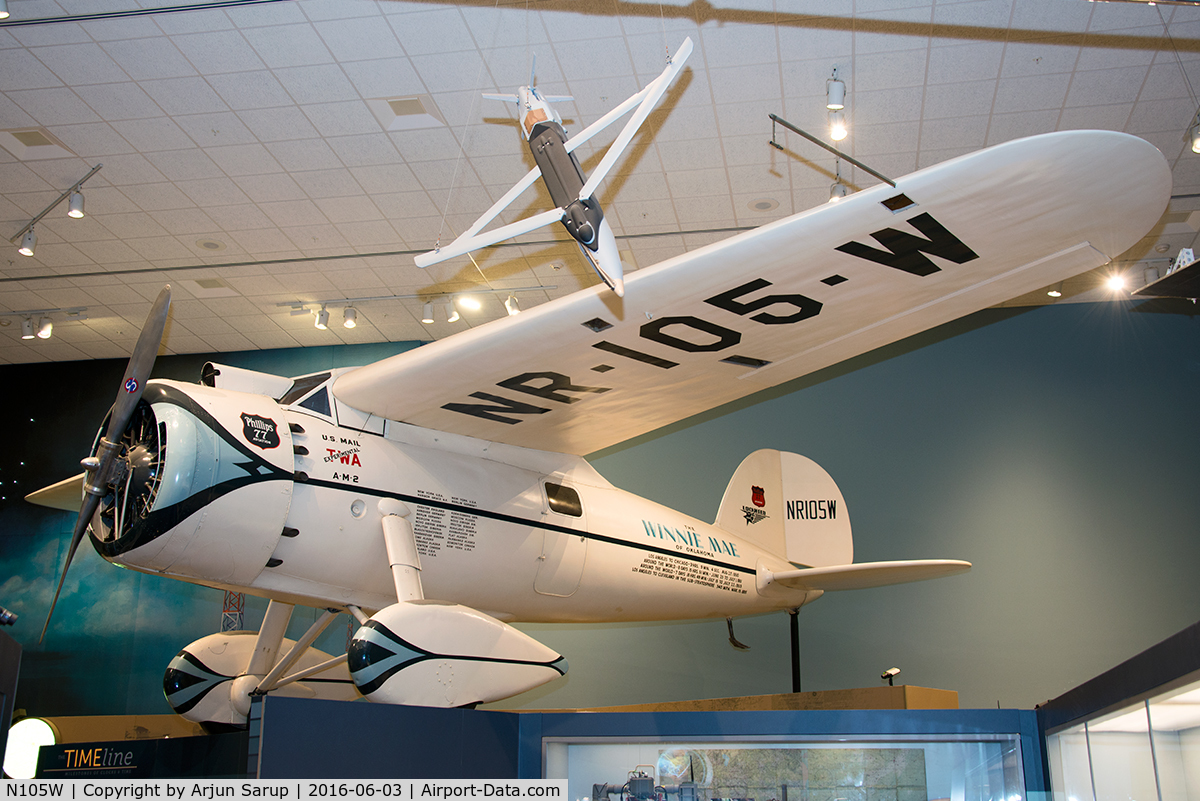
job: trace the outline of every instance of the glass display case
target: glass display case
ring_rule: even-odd
[[[1082,721],[1047,733],[1046,745],[1052,792],[1056,801],[1200,801],[1200,682],[1191,682]]]
[[[613,738],[543,738],[545,778],[567,778],[570,801],[933,801],[1023,801],[1025,797],[1025,771],[1019,735],[975,733],[959,735],[922,735],[763,737],[657,740]]]

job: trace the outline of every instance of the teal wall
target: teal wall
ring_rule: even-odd
[[[1200,618],[1200,465],[1195,408],[1200,394],[1200,325],[1192,305],[1125,304],[1051,306],[1021,313],[989,311],[599,454],[592,462],[614,484],[711,521],[729,476],[747,453],[764,446],[796,451],[819,461],[840,484],[854,526],[856,561],[943,557],[970,559],[976,567],[964,576],[907,586],[827,595],[800,613],[805,690],[876,686],[883,669],[900,666],[902,683],[959,690],[963,707],[1030,707],[1074,686]],[[82,548],[45,646],[35,644],[70,529],[70,516],[34,509],[14,496],[75,472],[124,366],[117,362],[0,367],[7,388],[3,409],[17,441],[0,459],[0,604],[23,615],[12,632],[27,648],[17,704],[36,714],[164,712],[160,681],[165,664],[182,645],[219,628],[221,593],[113,568]],[[521,626],[571,660],[569,676],[498,706],[568,707],[787,691],[790,687],[786,614],[737,620],[737,634],[752,650],[737,652],[727,643],[724,621],[587,626]],[[324,349],[224,356],[227,363],[291,375],[384,356],[381,345],[372,350]],[[158,374],[195,379],[202,357],[164,360]],[[327,650],[344,646],[346,627],[339,622],[322,639]],[[261,620],[263,603],[250,600],[246,624]],[[9,492],[13,476],[22,480],[20,493]]]

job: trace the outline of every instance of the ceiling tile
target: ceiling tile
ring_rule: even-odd
[[[213,113],[227,111],[228,107],[204,79],[197,77],[188,77],[159,80],[142,80],[139,85],[170,115],[182,115],[202,113]]]
[[[310,24],[298,24],[294,25],[275,25],[268,27],[245,28],[242,33],[266,65],[271,69],[323,63],[330,63],[335,60]]]
[[[293,100],[271,72],[263,70],[230,74],[206,76],[208,82],[227,104],[231,108],[238,111],[291,105]]]
[[[169,180],[175,181],[221,177],[222,173],[204,151],[196,149],[182,149],[159,152],[147,152],[144,157]]]
[[[477,45],[457,8],[439,8],[396,15],[388,15],[387,21],[406,53],[411,56],[437,53],[458,52],[472,49]],[[494,42],[483,42],[482,46],[494,46]]]
[[[342,102],[305,105],[301,106],[303,112],[316,128],[320,135],[326,137],[343,137],[381,132],[379,124],[363,102],[358,100],[351,100]]]
[[[205,148],[204,152],[226,175],[233,176],[255,175],[269,173],[283,173],[283,169],[263,146],[258,144],[248,144]]]
[[[68,125],[100,121],[100,117],[69,88],[55,88],[7,92],[7,97],[18,105],[41,126]]]
[[[1074,75],[1066,99],[1067,105],[1080,106],[1092,106],[1116,103],[1131,103],[1136,100],[1145,80],[1147,67],[1130,67],[1126,68],[1087,71],[1077,70]]]
[[[259,70],[265,66],[246,40],[239,32],[232,30],[220,30],[216,31],[173,36],[171,40],[193,66],[201,73],[206,75]]]
[[[402,57],[406,54],[396,36],[385,19],[380,16],[331,21],[320,26],[320,37],[339,62],[351,62],[359,60]]]
[[[1058,74],[1002,79],[998,86],[994,108],[996,113],[1050,109],[1061,107],[1064,101],[1071,75]]]
[[[135,39],[106,42],[103,47],[110,57],[117,62],[131,78],[137,81],[178,77],[192,76],[197,73],[170,40],[165,38]]]
[[[275,76],[299,105],[340,101],[349,96],[354,96],[355,90],[338,64],[326,64],[284,68],[274,70]]]
[[[56,74],[65,84],[80,85],[127,81],[129,77],[98,45],[91,43],[73,43],[75,44],[36,48],[32,52],[42,63]],[[4,56],[0,53],[0,64]]]
[[[4,77],[4,91],[26,89],[44,89],[63,86],[63,82],[41,63],[31,52],[21,49],[0,49],[0,72]]]
[[[138,85],[132,82],[79,86],[74,92],[106,121],[160,117],[165,113]]]
[[[123,138],[141,152],[191,149],[195,143],[167,116],[148,119],[115,121],[111,124]]]
[[[239,111],[238,117],[259,140],[265,142],[297,139],[316,138],[319,134],[300,109],[294,106],[278,108],[265,108]]]

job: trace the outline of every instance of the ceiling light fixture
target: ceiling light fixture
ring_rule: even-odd
[[[1059,282],[1047,291],[1047,295],[1052,298],[1058,298],[1062,296],[1062,292],[1063,282]]]
[[[842,141],[847,137],[848,131],[844,111],[833,111],[829,113],[830,131],[830,137],[835,141]]]
[[[1125,289],[1126,283],[1124,275],[1117,273],[1109,277],[1106,281],[1106,285],[1109,290],[1115,293],[1120,292]]]
[[[850,190],[849,186],[842,182],[840,171],[840,159],[835,162],[835,182],[831,185],[829,198],[829,202],[837,202],[850,194]]]
[[[32,320],[31,318],[25,317],[22,321],[22,334],[21,338],[24,340],[30,340],[35,337]]]
[[[515,316],[521,312],[518,301],[514,295],[510,294],[504,302],[505,308],[509,316]]]
[[[470,311],[476,311],[482,308],[481,303],[474,295],[459,295],[457,298],[457,304]]]
[[[1200,110],[1198,110],[1192,122],[1187,131],[1187,139],[1193,153],[1200,153]]]
[[[343,326],[348,329],[354,329],[357,325],[357,311],[352,307],[346,307],[343,314]]]
[[[83,197],[80,191],[81,185],[102,168],[103,164],[97,164],[82,178],[66,190],[32,219],[8,241],[15,243],[19,237],[23,240],[19,252],[23,255],[32,256],[36,242],[36,236],[33,232],[36,224],[47,214],[64,200],[70,198],[68,216],[75,218],[84,217],[83,204]]]
[[[425,324],[432,324],[434,321],[433,310],[433,306],[432,302],[425,302],[423,305],[423,309],[421,322]]]
[[[30,257],[34,255],[37,241],[37,237],[34,230],[31,226],[25,232],[21,245],[17,251],[22,255]]]
[[[839,110],[844,108],[846,87],[844,83],[838,77],[837,67],[835,65],[831,79],[827,79],[827,102],[826,107],[831,110]]]
[[[314,325],[318,330],[327,330],[328,327],[329,313],[325,306],[323,305],[316,313],[316,317]]]
[[[457,322],[461,317],[453,301],[451,299],[446,305],[447,322],[452,323]]]
[[[80,191],[76,190],[69,195],[69,209],[67,213],[68,216],[75,219],[83,218],[85,216],[84,207],[84,197]]]
[[[9,18],[10,14],[7,4],[7,0],[0,0],[0,20]]]
[[[37,333],[37,337],[44,340],[51,338],[53,331],[53,324],[49,316],[43,316],[40,320]]]

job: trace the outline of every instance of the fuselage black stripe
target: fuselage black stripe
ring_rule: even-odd
[[[748,574],[755,574],[755,569],[695,555],[582,530],[536,520],[531,520],[499,512],[432,499],[392,492],[365,486],[351,486],[331,481],[309,478],[306,485],[351,492],[359,492],[377,497],[393,498],[404,502],[472,515],[508,523],[582,537],[596,541],[684,559],[701,564],[729,569]]]

